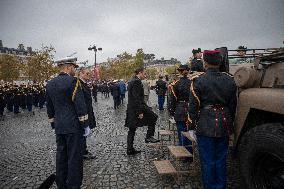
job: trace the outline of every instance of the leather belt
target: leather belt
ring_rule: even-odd
[[[226,107],[220,104],[216,104],[214,105],[207,105],[202,108],[203,109],[219,109],[217,110],[223,109]]]
[[[190,101],[184,101],[186,100],[182,101],[177,101],[180,102],[184,102],[188,103]]]

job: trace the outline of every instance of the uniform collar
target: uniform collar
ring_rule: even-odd
[[[219,69],[217,68],[209,68],[205,71],[208,72],[219,72]]]
[[[83,83],[87,84],[87,80],[86,82],[85,80],[80,78],[80,79]]]
[[[59,75],[66,75],[66,74],[70,76],[70,74],[66,72],[60,72]]]

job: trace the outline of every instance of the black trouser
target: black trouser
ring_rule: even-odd
[[[114,107],[115,109],[119,107],[118,106],[120,105],[120,100],[119,96],[113,96],[114,103]]]
[[[134,139],[137,127],[129,127],[129,129],[127,139],[127,149],[128,151],[133,149],[134,147],[133,148]],[[155,132],[155,124],[152,124],[148,126],[146,137],[147,138],[153,137]]]
[[[42,93],[40,96],[39,94],[39,107],[42,108],[43,108],[43,107],[45,103],[45,97]]]
[[[0,104],[0,116],[2,116],[4,112],[4,108],[5,108],[4,104]]]
[[[86,155],[87,153],[87,142],[86,139],[88,138],[83,136],[83,155]]]
[[[97,102],[97,93],[93,93],[93,97],[95,102]]]
[[[57,134],[56,137],[57,148],[56,159],[56,181],[58,188],[59,189],[79,189],[82,183],[83,175],[83,163],[82,146],[83,138],[82,133],[74,133],[72,134]]]

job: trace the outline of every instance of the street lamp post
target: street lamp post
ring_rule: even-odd
[[[96,53],[99,49],[100,52],[102,50],[101,46],[100,48],[95,47],[97,46],[95,45],[92,46],[87,49],[91,51],[94,50],[95,54],[95,62],[94,65],[96,69]]]

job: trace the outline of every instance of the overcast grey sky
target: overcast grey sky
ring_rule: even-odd
[[[88,60],[94,63],[94,53],[86,49],[94,43],[103,48],[102,52],[97,52],[97,62],[106,61],[108,57],[112,58],[125,51],[134,54],[138,48],[143,48],[145,53],[154,53],[157,59],[163,57],[167,59],[173,57],[184,62],[190,57],[193,48],[211,49],[222,46],[233,48],[244,45],[250,48],[277,47],[283,46],[284,34],[284,0],[165,0],[84,0],[80,1],[62,0],[0,0],[0,38],[7,47],[17,47],[19,43],[36,48],[40,48],[41,44],[47,45],[51,44],[57,49],[56,58],[62,58],[76,51],[80,61]]]

